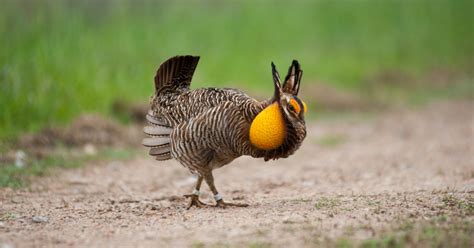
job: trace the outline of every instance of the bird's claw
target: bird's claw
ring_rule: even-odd
[[[225,202],[221,199],[222,200],[218,200],[215,206],[216,207],[222,208],[231,207],[247,207],[250,205],[243,203],[231,203]]]
[[[187,198],[191,198],[191,199],[186,209],[188,210],[193,206],[200,208],[209,206],[209,205],[204,203],[200,201],[198,196],[193,194],[188,194],[190,195],[185,195],[183,196]]]

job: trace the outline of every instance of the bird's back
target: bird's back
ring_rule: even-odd
[[[183,92],[169,92],[153,96],[151,107],[156,117],[165,123],[169,126],[173,127],[194,117],[210,109],[229,102],[236,106],[242,111],[243,117],[249,121],[262,109],[262,104],[244,93],[234,89],[202,88],[201,89],[191,90]]]

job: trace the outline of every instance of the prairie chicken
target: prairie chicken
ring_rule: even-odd
[[[143,145],[150,148],[149,154],[159,160],[176,159],[193,174],[198,177],[193,193],[185,196],[191,199],[187,209],[193,206],[200,207],[207,205],[199,201],[199,192],[202,181],[205,180],[213,194],[217,207],[236,206],[249,206],[246,204],[228,203],[224,201],[215,186],[212,171],[229,163],[239,156],[246,155],[267,160],[288,157],[298,149],[306,135],[304,115],[306,111],[306,104],[297,97],[302,75],[302,71],[298,62],[294,59],[282,87],[280,77],[273,63],[271,64],[274,84],[274,94],[271,99],[260,102],[235,89],[206,88],[190,90],[190,83],[200,57],[190,56],[176,56],[165,61],[159,68],[155,77],[155,93],[151,98],[151,108],[146,117],[149,125],[144,127],[144,131],[149,137],[143,139]]]

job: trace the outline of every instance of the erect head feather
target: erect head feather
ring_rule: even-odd
[[[299,62],[296,60],[292,60],[292,64],[289,68],[287,76],[285,77],[285,81],[283,85],[283,92],[291,94],[295,96],[297,96],[299,91],[300,83],[302,76],[303,71],[301,70]]]
[[[275,88],[274,97],[274,101],[279,100],[281,96],[284,93],[290,94],[294,96],[297,96],[299,92],[300,84],[303,72],[298,61],[293,59],[292,64],[289,68],[288,73],[285,78],[283,85],[282,85],[279,73],[278,72],[274,63],[271,63],[272,69],[272,74]]]
[[[272,62],[271,61],[272,70],[272,74],[274,85],[274,92],[273,101],[275,102],[279,102],[283,93],[281,86],[281,80],[278,72],[274,63]]]

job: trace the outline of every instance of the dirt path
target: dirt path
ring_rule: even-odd
[[[367,239],[381,239],[386,235],[396,235],[405,232],[408,244],[423,241],[423,228],[419,236],[409,237],[425,224],[446,232],[437,232],[447,237],[440,242],[451,242],[450,229],[461,225],[461,238],[460,245],[472,245],[474,190],[474,131],[473,102],[435,103],[420,110],[391,112],[369,120],[353,120],[323,121],[310,125],[307,138],[301,149],[291,158],[267,163],[244,157],[215,172],[216,184],[225,199],[249,203],[251,207],[239,209],[184,209],[186,202],[181,196],[191,191],[194,180],[182,166],[172,160],[161,165],[144,155],[127,162],[105,162],[79,169],[63,171],[54,176],[37,180],[30,190],[0,190],[0,247],[18,247],[56,245],[60,246],[69,245],[86,247],[121,246],[192,246],[217,245],[262,247],[307,246],[334,244],[344,244],[347,237],[352,243]],[[205,185],[204,201],[213,202]],[[47,221],[43,219],[32,220],[33,216],[47,217]]]

